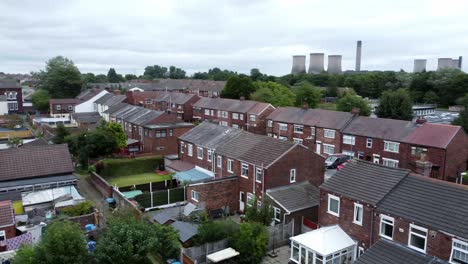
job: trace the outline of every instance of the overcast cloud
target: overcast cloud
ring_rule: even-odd
[[[228,1],[214,0],[174,1],[82,1],[36,1],[2,0],[0,4],[0,71],[11,73],[25,73],[42,69],[46,60],[59,54],[72,59],[82,72],[106,73],[110,67],[115,67],[118,73],[142,74],[145,66],[154,64],[180,67],[191,73],[217,67],[248,73],[251,68],[258,68],[263,72],[275,75],[284,75],[291,71],[292,55],[318,52],[343,55],[343,66],[345,70],[354,68],[356,39],[363,40],[362,70],[412,70],[413,58],[428,58],[427,69],[435,69],[438,57],[452,57],[465,56],[465,65],[468,60],[468,1],[460,0],[410,0],[365,1],[297,0],[244,0]]]

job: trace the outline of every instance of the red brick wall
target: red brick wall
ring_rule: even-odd
[[[178,137],[187,132],[193,128],[193,126],[189,127],[184,127],[172,128],[152,130],[146,129],[147,133],[150,133],[151,137],[144,132],[145,136],[143,138],[142,143],[143,147],[143,152],[150,152],[155,154],[162,155],[178,154]],[[166,130],[166,137],[162,138],[156,138],[156,132],[161,130]],[[170,136],[170,131],[172,129],[174,135]],[[163,147],[163,149],[158,150],[158,147]]]
[[[16,229],[15,225],[11,225],[13,226],[4,227],[0,228],[0,230],[1,230],[5,231],[6,235],[6,238],[9,239],[16,237]]]
[[[250,113],[247,113],[247,124],[248,122],[247,130],[252,133],[263,135],[266,135],[266,117],[274,111],[274,110],[273,106],[269,106],[268,108],[263,111],[263,112],[256,116],[256,122],[250,121]]]
[[[363,221],[362,226],[357,224],[353,223],[354,211],[354,200],[348,199],[344,197],[340,197],[340,204],[339,217],[328,213],[328,192],[321,189],[320,192],[319,221],[320,226],[326,226],[338,224],[343,230],[355,240],[357,241],[359,246],[362,246],[367,249],[371,244],[370,237],[371,239],[372,221],[372,212],[374,207],[363,203]],[[341,196],[331,193],[331,194],[339,197]]]
[[[106,198],[112,197],[113,189],[104,179],[97,174],[95,173],[91,173],[90,176],[90,181],[102,195]]]
[[[64,103],[60,104],[50,104],[50,114],[69,114],[74,113],[74,108],[76,104],[72,103],[73,104],[67,104]],[[57,106],[60,105],[61,110],[57,110]],[[72,110],[69,110],[69,106],[73,107],[72,108]]]
[[[230,213],[235,213],[238,209],[239,201],[238,197],[239,192],[237,186],[237,178],[228,179],[204,183],[200,183],[187,186],[186,193],[187,197],[187,201],[199,205],[203,204],[207,212],[214,209],[220,209],[226,206],[229,206]],[[199,195],[198,201],[192,200],[192,190],[197,191]]]
[[[23,104],[22,89],[20,88],[0,88],[0,95],[4,95],[6,93],[11,92],[15,92],[17,93],[16,97],[16,101],[18,105],[18,111],[16,112],[23,112]]]
[[[446,155],[446,161],[444,175],[444,180],[448,180],[448,178],[453,176],[458,177],[460,173],[467,170],[468,162],[468,140],[467,136],[463,130],[464,129],[460,129],[460,130],[455,136],[450,143],[447,148]]]

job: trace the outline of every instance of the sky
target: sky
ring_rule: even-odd
[[[292,55],[306,55],[317,52],[343,55],[343,70],[354,70],[356,41],[363,40],[361,70],[401,70],[412,71],[413,59],[427,59],[427,70],[435,70],[439,56],[455,58],[463,56],[468,64],[468,1],[462,0],[355,0],[234,0],[230,1],[216,0],[140,1],[98,0],[37,1],[1,0],[0,8],[0,72],[15,73],[26,73],[43,69],[47,60],[59,54],[73,60],[81,72],[106,73],[111,66],[120,74],[142,74],[147,65],[175,66],[184,69],[188,74],[216,67],[249,74],[251,68],[259,68],[261,72],[279,76],[291,73]]]

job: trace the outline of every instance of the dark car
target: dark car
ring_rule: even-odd
[[[351,159],[351,157],[347,155],[343,154],[333,154],[329,156],[328,156],[326,160],[325,161],[325,167],[328,169],[333,169],[337,168],[337,166],[346,162]]]

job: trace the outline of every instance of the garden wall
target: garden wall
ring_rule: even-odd
[[[164,164],[164,158],[161,156],[149,156],[147,157],[130,158],[114,159],[106,159],[101,161],[96,164],[96,171],[101,175],[106,178],[118,176],[123,176],[139,174],[150,172],[153,172],[159,169],[159,166]]]
[[[135,189],[136,190],[140,190],[144,192],[149,192],[153,191],[153,192],[161,190],[167,190],[165,189],[175,188],[178,186],[176,178],[171,180],[167,180],[160,182],[153,182],[150,184],[148,183],[135,185],[135,187],[131,186],[119,187],[119,191],[124,192],[130,191]]]
[[[85,227],[87,224],[91,224],[98,225],[97,219],[98,217],[98,215],[94,212],[89,214],[73,217],[70,217],[66,219],[70,221],[76,223],[80,225],[81,229],[85,229]]]
[[[104,179],[96,173],[92,172],[90,175],[89,179],[90,181],[102,195],[106,198],[112,197],[113,189],[105,179]]]

